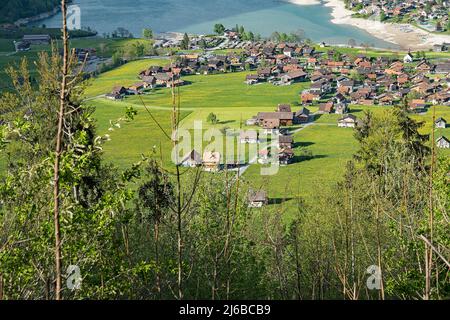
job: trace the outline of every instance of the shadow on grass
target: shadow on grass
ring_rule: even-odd
[[[296,163],[308,161],[319,159],[329,158],[328,157],[327,155],[300,155],[298,156],[294,156],[293,161],[293,163]]]
[[[217,124],[223,125],[231,123],[235,123],[237,121],[233,120],[228,120],[224,121],[219,121]]]
[[[305,147],[306,147],[316,144],[312,142],[295,142],[294,144],[294,148]]]
[[[287,202],[291,200],[293,200],[293,198],[270,198],[268,202],[269,205],[273,205],[280,204]]]
[[[365,110],[358,108],[349,108],[348,113],[357,113],[362,112]]]

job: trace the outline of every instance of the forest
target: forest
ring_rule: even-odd
[[[3,0],[2,3],[2,12],[0,15],[0,23],[12,23],[20,19],[35,16],[47,12],[51,11],[59,5],[60,5],[60,0]]]

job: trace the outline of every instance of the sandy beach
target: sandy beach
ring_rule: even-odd
[[[346,9],[343,1],[339,0],[322,0],[325,2],[325,6],[332,8],[332,22],[336,24],[349,24],[364,30],[376,37],[398,45],[405,50],[422,50],[431,48],[435,44],[440,44],[444,42],[450,42],[450,35],[442,35],[429,33],[421,29],[411,25],[405,24],[383,23],[379,21],[369,20],[358,18],[352,18],[351,16],[353,12]]]
[[[282,0],[280,1],[285,2],[297,5],[318,5],[320,4],[320,0]]]

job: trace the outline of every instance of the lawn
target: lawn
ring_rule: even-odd
[[[44,45],[32,46],[30,51],[24,52],[14,53],[13,39],[0,39],[0,90],[9,87],[9,80],[5,72],[5,68],[17,64],[25,57],[28,59],[32,77],[36,77],[34,62],[37,60],[39,52],[50,52],[51,48],[51,45]],[[137,39],[115,39],[93,38],[79,38],[71,40],[70,45],[73,48],[85,48],[89,47],[96,48],[98,57],[110,58],[114,52],[125,47],[139,42],[144,43],[149,43],[151,40]],[[56,46],[59,46],[60,41],[56,41]]]
[[[425,114],[415,115],[413,117],[415,120],[424,121],[425,123],[421,131],[424,134],[430,134],[432,129],[433,117],[433,106]],[[435,106],[435,115],[437,120],[440,117],[444,118],[450,124],[450,106]],[[448,123],[446,129],[436,129],[435,134],[435,139],[437,139],[441,136],[445,136],[448,139],[450,139],[450,127]],[[450,156],[450,149],[437,149],[438,153],[446,156]]]
[[[181,102],[183,108],[190,109],[200,109],[223,108],[231,111],[255,109],[255,111],[264,108],[274,109],[279,103],[293,103],[299,101],[299,93],[305,88],[309,86],[309,83],[301,83],[290,86],[283,86],[279,87],[266,83],[249,86],[244,83],[246,75],[251,72],[238,72],[234,73],[211,75],[196,75],[183,78],[190,84],[180,88]],[[170,107],[171,103],[171,91],[162,89],[164,90],[157,90],[152,94],[144,96],[144,100],[149,106]],[[129,102],[137,102],[140,98],[130,97]]]
[[[86,97],[94,97],[103,94],[111,92],[114,86],[129,86],[139,81],[140,81],[138,77],[139,72],[153,65],[165,65],[169,63],[167,60],[161,59],[151,59],[147,60],[141,60],[128,63],[113,70],[103,73],[93,80],[92,84],[87,89],[85,93]]]
[[[381,56],[403,58],[408,52],[406,51],[394,51],[379,49],[368,48],[368,49],[360,48],[338,47],[334,46],[330,46],[322,48],[318,45],[315,45],[316,51],[325,51],[334,50],[338,51],[342,53],[356,55],[362,54],[368,57],[377,57]],[[424,51],[426,56],[428,59],[443,58],[450,58],[450,52],[442,52]],[[416,52],[412,52],[413,56]]]
[[[259,165],[251,165],[242,177],[254,188],[267,190],[272,202],[278,203],[286,199],[290,209],[295,211],[293,198],[300,196],[311,202],[318,193],[330,192],[330,187],[341,179],[346,164],[358,148],[357,143],[353,137],[353,130],[338,128],[337,121],[340,115],[319,115],[314,124],[296,133],[294,137],[296,160],[294,164],[280,168],[278,174],[271,176],[261,176]],[[165,59],[135,61],[93,79],[86,93],[87,103],[95,106],[99,134],[109,134],[111,141],[106,142],[104,146],[105,160],[112,162],[123,169],[140,160],[142,154],[150,155],[153,151],[159,155],[162,150],[162,159],[166,166],[172,166],[171,155],[172,146],[170,142],[142,105],[140,98],[135,96],[128,97],[122,101],[112,101],[97,96],[110,92],[115,85],[128,86],[138,81],[138,72],[152,65],[166,65],[169,61]],[[279,103],[292,103],[294,110],[298,110],[299,93],[309,86],[309,82],[279,87],[268,84],[249,86],[244,83],[247,72],[213,75],[195,75],[182,78],[189,84],[179,88],[181,107],[181,127],[192,130],[194,121],[202,121],[203,129],[216,128],[220,130],[241,127],[248,130],[244,122],[261,111],[274,111]],[[170,88],[153,89],[141,96],[153,116],[166,132],[170,132],[172,98]],[[121,127],[109,132],[110,122],[124,117],[126,108],[131,106],[137,110],[138,114],[133,121],[122,123]],[[381,112],[390,108],[377,106],[354,106],[350,107],[352,113],[360,118],[365,110]],[[430,133],[432,118],[432,109],[425,114],[412,116],[427,122],[422,132]],[[450,121],[450,107],[438,106],[436,110],[436,118],[442,117]],[[215,113],[219,121],[216,125],[205,122],[209,113]],[[450,137],[450,128],[436,131],[436,137],[443,135]],[[312,158],[306,159],[300,157],[306,149],[312,154]],[[449,150],[440,151],[450,156]],[[310,107],[313,113],[318,107]]]
[[[300,196],[308,202],[313,201],[315,197],[319,194],[330,192],[332,186],[342,178],[346,163],[350,160],[357,149],[357,143],[353,136],[353,129],[338,128],[336,124],[325,124],[323,123],[311,126],[299,132],[294,136],[295,144],[295,163],[288,166],[280,167],[278,174],[271,176],[262,176],[260,172],[261,167],[258,165],[251,166],[244,177],[254,188],[266,190],[274,203],[279,203],[287,201],[289,212],[295,211],[293,199]],[[308,159],[298,158],[306,149],[312,153],[312,157]]]
[[[111,123],[125,117],[126,104],[112,104],[109,101],[103,100],[98,100],[87,102],[96,106],[96,115],[98,133],[102,135],[108,134],[111,140],[104,144],[104,149],[105,160],[111,162],[124,169],[141,160],[141,155],[150,155],[155,151],[159,154],[161,149],[164,163],[170,164],[172,146],[170,141],[159,128],[142,106],[136,108],[138,113],[134,120],[127,122],[121,122],[120,128],[114,128],[114,131],[110,131]],[[162,126],[164,130],[170,134],[171,122],[171,111],[158,110],[151,112],[156,121]],[[190,112],[182,111],[181,117],[187,116]]]
[[[358,147],[353,135],[353,130],[338,128],[337,121],[341,116],[333,114],[317,116],[315,124],[296,133],[294,137],[296,144],[295,150],[296,160],[294,164],[281,168],[275,176],[262,176],[260,173],[261,165],[251,165],[242,177],[253,187],[267,190],[272,201],[276,203],[286,199],[290,204],[297,195],[303,197],[308,201],[313,201],[317,193],[330,192],[330,187],[341,178],[346,164],[352,157]],[[196,75],[183,78],[189,84],[180,88],[182,117],[181,127],[192,130],[195,121],[202,121],[203,130],[215,127],[220,130],[241,127],[248,130],[244,122],[261,111],[274,111],[279,103],[297,103],[299,92],[310,84],[304,83],[296,84],[292,86],[277,87],[270,84],[264,84],[249,86],[244,83],[246,72],[214,75]],[[166,165],[171,165],[170,158],[171,145],[148,115],[142,105],[140,97],[131,96],[120,102],[109,101],[103,98],[97,98],[88,102],[97,106],[97,116],[99,123],[99,132],[106,133],[109,121],[122,116],[126,107],[131,106],[139,110],[139,114],[134,121],[111,133],[112,141],[105,144],[105,158],[124,168],[139,160],[142,153],[148,153],[155,145],[158,153],[160,141],[163,149],[163,159]],[[118,69],[102,75],[93,81],[88,91],[89,96],[109,92],[113,85],[128,85],[137,80],[137,73],[148,66],[168,62],[157,60],[153,61],[145,60],[130,63]],[[145,103],[164,128],[170,131],[171,90],[167,88],[153,89],[141,97]],[[382,112],[392,107],[351,105],[350,112],[361,118],[364,111]],[[430,109],[426,114],[412,116],[427,122],[423,133],[431,131],[432,113]],[[450,107],[440,106],[436,108],[436,117],[450,118]],[[215,125],[205,122],[209,113],[215,113],[220,122]],[[312,154],[312,158],[306,159],[299,157],[306,149]],[[437,136],[444,134],[450,136],[449,128],[436,132]],[[310,107],[312,112],[316,111],[317,107]],[[294,110],[301,107],[293,105]]]

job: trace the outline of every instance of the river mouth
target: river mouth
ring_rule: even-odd
[[[230,28],[236,25],[243,25],[248,30],[266,37],[271,35],[274,31],[290,33],[302,30],[306,37],[316,42],[347,45],[352,38],[358,46],[363,43],[374,47],[392,49],[399,48],[396,44],[377,38],[365,31],[350,25],[339,25],[332,22],[331,8],[327,7],[322,3],[311,5],[298,5],[276,0],[135,0],[74,0],[73,3],[81,8],[81,24],[84,28],[89,27],[97,31],[101,35],[105,36],[110,34],[119,27],[127,29],[136,37],[140,37],[144,28],[152,28],[156,33],[171,32],[185,32],[199,34],[212,34],[214,24],[221,23]],[[49,27],[60,27],[60,14],[32,23],[32,25],[45,25]]]

